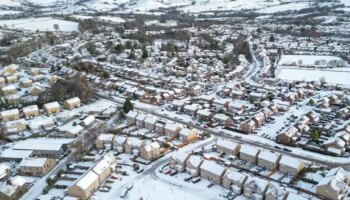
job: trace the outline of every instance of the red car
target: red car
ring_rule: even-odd
[[[118,179],[118,177],[114,175],[112,175],[111,178],[114,179]]]
[[[168,170],[163,173],[166,175],[167,175],[171,173],[171,170]]]

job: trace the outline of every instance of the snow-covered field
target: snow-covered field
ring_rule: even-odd
[[[278,65],[290,66],[293,65],[295,66],[298,65],[300,61],[301,62],[300,64],[303,65],[316,65],[314,64],[318,61],[324,61],[328,63],[330,61],[339,61],[343,60],[339,57],[335,56],[325,56],[307,55],[282,55],[280,60],[278,63]]]
[[[323,79],[328,83],[335,84],[350,85],[350,71],[341,71],[341,69],[337,70],[338,69],[330,70],[310,69],[288,68],[284,68],[279,70],[279,72],[277,76],[279,79],[291,81],[317,81],[317,82]]]
[[[126,21],[122,18],[115,16],[99,16],[97,17],[96,18],[103,21],[108,21],[118,23],[122,23]],[[75,15],[71,16],[74,17],[78,19],[90,19],[95,17],[92,16],[76,15]]]
[[[43,31],[55,31],[54,27],[54,23],[59,25],[59,30],[64,31],[78,31],[78,23],[70,21],[63,20],[51,18],[52,17],[44,17],[42,18],[28,18],[12,20],[0,20],[0,24],[1,26],[5,26],[5,24],[8,28],[19,29],[23,29],[33,31],[38,31],[36,30]]]

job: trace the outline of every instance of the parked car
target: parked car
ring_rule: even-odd
[[[168,170],[163,173],[166,175],[167,175],[171,173],[171,170]]]
[[[174,172],[173,170],[170,174],[170,176],[174,176],[178,174],[178,171],[176,169]]]
[[[137,170],[137,173],[141,173],[145,170],[142,168],[141,168]]]
[[[133,187],[134,186],[132,182],[131,184],[127,185],[127,189],[130,191]]]
[[[202,179],[200,177],[196,177],[192,179],[192,183],[196,183],[200,181]]]
[[[126,188],[121,192],[120,197],[121,198],[125,198],[127,195],[129,190]]]
[[[112,175],[111,178],[114,179],[118,179],[118,176]]]
[[[228,198],[231,194],[233,192],[230,191],[226,191],[228,192],[225,192],[223,196],[224,198]]]
[[[184,181],[188,182],[189,181],[193,178],[193,176],[189,176],[185,178]]]
[[[105,187],[101,187],[99,190],[99,191],[104,192],[109,192],[110,190],[109,189]]]

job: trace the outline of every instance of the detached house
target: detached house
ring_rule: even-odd
[[[196,131],[187,128],[183,128],[179,133],[180,139],[184,142],[188,142],[196,138],[197,134]]]
[[[38,116],[39,114],[39,109],[37,105],[33,105],[25,107],[23,109],[23,114],[24,114],[26,118]]]
[[[181,127],[179,125],[171,123],[167,123],[164,128],[165,130],[165,134],[169,136],[170,138],[174,138],[178,136],[181,130]]]
[[[2,86],[2,91],[4,96],[13,95],[11,94],[16,94],[17,92],[17,87],[16,89],[15,85],[8,85],[3,87]]]
[[[258,165],[266,167],[270,169],[274,169],[278,167],[279,159],[280,159],[280,155],[273,153],[269,151],[261,151],[258,156]]]
[[[23,159],[19,165],[21,174],[23,175],[36,176],[41,176],[47,174],[56,164],[56,160],[51,158],[25,158],[27,159]]]
[[[50,102],[52,103],[47,103],[43,105],[43,108],[46,113],[50,115],[53,114],[58,113],[62,110],[60,110],[60,106],[58,102]]]
[[[238,195],[242,193],[243,187],[245,183],[248,178],[248,176],[238,172],[228,169],[225,174],[223,178],[222,185],[227,189],[231,190],[236,194]]]
[[[245,182],[244,187],[244,196],[245,196],[251,199],[263,199],[265,198],[265,194],[270,185],[268,181],[261,179],[257,177],[249,177],[247,181]]]
[[[112,144],[114,137],[114,135],[112,134],[100,134],[95,141],[96,148],[98,149],[102,149],[107,148],[105,149],[110,149],[112,148]]]
[[[20,116],[18,109],[16,109],[18,108],[4,111],[3,110],[0,114],[0,115],[2,119],[2,121],[6,122],[8,121],[17,120],[21,117]]]
[[[203,160],[201,157],[192,155],[193,156],[190,156],[186,162],[186,172],[191,174],[191,175],[195,177],[198,176],[199,176],[200,172],[200,165],[202,164]]]
[[[64,108],[67,109],[71,110],[72,109],[77,108],[81,106],[81,100],[77,97],[75,97],[64,101]]]
[[[131,125],[135,125],[136,123],[136,118],[138,115],[138,113],[134,111],[129,111],[126,116],[129,127]]]
[[[169,164],[170,168],[177,170],[177,171],[182,172],[186,170],[186,163],[190,156],[190,155],[186,153],[182,153],[178,152],[177,154],[173,154],[170,159]]]

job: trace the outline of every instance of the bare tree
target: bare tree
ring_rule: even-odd
[[[60,28],[58,24],[54,24],[53,26],[55,30],[55,31],[59,31]]]

